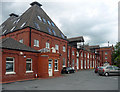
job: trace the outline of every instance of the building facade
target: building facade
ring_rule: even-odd
[[[86,49],[84,45],[84,40],[83,36],[71,38],[67,38],[60,30],[45,12],[41,7],[42,5],[37,2],[32,2],[34,3],[30,3],[31,7],[27,10],[20,16],[17,15],[13,13],[9,15],[11,16],[1,25],[0,29],[1,27],[2,34],[0,38],[1,39],[0,43],[3,45],[0,48],[1,61],[0,63],[2,66],[0,67],[2,70],[2,74],[0,75],[2,78],[2,82],[18,81],[19,80],[37,78],[45,78],[53,76],[59,76],[61,75],[61,71],[63,67],[71,67],[75,69],[77,71],[84,69],[92,69],[102,64],[103,60],[102,58],[101,51],[107,49],[102,49],[89,46]],[[110,51],[106,52],[102,52],[105,53],[105,60],[110,62],[109,63],[111,64],[110,58],[111,59],[109,52],[110,54],[111,52]],[[95,49],[97,52],[99,53],[95,53]]]

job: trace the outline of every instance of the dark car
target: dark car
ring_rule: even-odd
[[[95,73],[98,73],[98,70],[101,66],[95,68]]]
[[[98,74],[101,75],[109,76],[110,75],[120,75],[120,68],[119,68],[115,66],[110,65],[108,66],[100,67],[98,71]]]
[[[67,74],[71,73],[75,73],[75,70],[73,68],[69,67],[64,67],[61,72],[62,74],[66,73]]]

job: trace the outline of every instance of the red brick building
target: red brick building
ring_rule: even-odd
[[[113,46],[109,46],[111,47],[101,47],[98,49],[96,49],[96,51],[99,55],[100,65],[104,65],[104,63],[107,63],[112,64],[111,60],[111,56],[113,51]]]
[[[2,46],[0,48],[0,55],[2,55],[0,64],[3,65],[0,67],[2,70],[2,75],[0,75],[2,78],[2,82],[14,81],[26,79],[36,78],[46,78],[52,76],[59,76],[61,75],[61,71],[63,67],[71,67],[75,69],[75,70],[88,69],[96,68],[99,64],[100,63],[101,65],[101,54],[99,54],[95,53],[95,47],[89,47],[87,50],[84,45],[84,40],[83,36],[71,38],[67,39],[67,38],[60,30],[50,18],[44,11],[41,7],[42,5],[37,2],[32,2],[34,3],[30,3],[31,7],[27,10],[20,16],[17,15],[13,13],[9,15],[11,16],[1,25],[2,32],[0,44],[1,42]],[[101,49],[97,48],[97,52],[101,53]],[[108,52],[108,57],[110,54],[112,52]],[[109,61],[110,58],[106,60]]]

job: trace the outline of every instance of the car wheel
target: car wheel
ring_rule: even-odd
[[[108,76],[110,74],[106,72],[105,75],[106,76]]]

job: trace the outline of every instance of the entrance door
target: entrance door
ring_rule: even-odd
[[[79,59],[77,57],[77,69],[79,69]]]
[[[84,69],[86,69],[86,60],[84,60]]]
[[[49,62],[48,69],[49,76],[53,76],[52,71],[53,69],[52,64],[52,60],[50,58]]]
[[[89,68],[89,59],[87,62],[88,70]]]
[[[81,69],[83,69],[83,60],[81,60]]]

